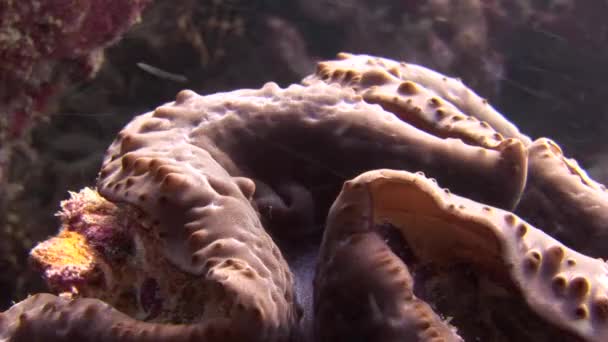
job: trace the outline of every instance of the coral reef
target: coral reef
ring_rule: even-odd
[[[27,159],[26,163],[31,164],[38,157],[31,145],[30,133],[34,126],[55,112],[59,98],[77,84],[91,79],[100,68],[104,59],[104,49],[113,43],[137,21],[150,0],[81,0],[73,1],[52,0],[48,1],[1,1],[0,6],[0,233],[7,246],[0,246],[0,263],[16,271],[22,266],[22,262],[7,259],[19,257],[21,248],[30,248],[29,232],[21,226],[20,218],[13,205],[28,179],[13,165],[21,165],[21,159]]]
[[[58,202],[66,198],[68,190],[81,188],[93,182],[105,149],[120,128],[136,113],[144,112],[162,102],[170,101],[179,90],[185,88],[204,94],[243,88],[257,88],[269,80],[284,86],[296,82],[314,70],[314,61],[332,58],[339,51],[359,51],[419,63],[448,75],[456,75],[488,100],[522,130],[533,136],[546,136],[556,139],[566,154],[575,158],[596,179],[606,183],[608,179],[602,162],[605,158],[606,105],[605,64],[608,54],[603,16],[606,3],[602,0],[579,2],[559,0],[549,1],[431,1],[363,0],[341,1],[313,0],[300,1],[186,0],[156,0],[149,5],[142,18],[119,42],[106,49],[104,61],[94,79],[67,89],[59,101],[51,101],[45,120],[36,126],[32,138],[27,134],[7,145],[3,140],[0,156],[0,236],[1,266],[10,269],[11,276],[0,276],[0,287],[7,289],[0,298],[0,310],[42,288],[39,280],[26,264],[28,248],[52,233],[57,224],[52,215]],[[287,184],[281,191],[299,191]],[[1,115],[4,125],[9,115]]]
[[[10,160],[11,145],[24,138],[37,120],[49,112],[52,104],[65,89],[77,82],[87,80],[99,70],[103,60],[103,49],[118,39],[139,17],[149,0],[82,0],[69,2],[53,0],[42,2],[29,2],[5,1],[0,6],[0,142],[4,160]],[[8,168],[0,162],[0,184],[6,185]]]
[[[608,196],[604,186],[590,179],[574,160],[565,158],[557,144],[546,138],[532,140],[460,81],[421,66],[365,55],[340,54],[336,60],[319,63],[316,73],[284,89],[271,82],[258,89],[244,89],[203,96],[183,89],[174,100],[135,118],[126,125],[106,152],[95,189],[84,189],[62,203],[60,233],[32,249],[31,256],[55,295],[37,293],[0,314],[0,338],[10,341],[61,341],[79,339],[102,341],[183,341],[197,339],[216,341],[362,340],[533,340],[602,341],[608,338],[608,286],[605,248]],[[318,263],[313,285],[311,266]],[[460,296],[449,296],[457,288]]]
[[[0,59],[2,63],[0,70],[0,112],[8,116],[8,135],[19,136],[26,127],[34,112],[44,112],[50,98],[73,80],[83,80],[92,75],[99,69],[103,56],[103,48],[113,42],[136,21],[149,0],[120,0],[116,1],[100,0],[81,0],[68,3],[54,0],[41,3],[8,1],[1,4],[0,51]]]

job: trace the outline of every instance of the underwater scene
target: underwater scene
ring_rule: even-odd
[[[0,342],[145,341],[265,342],[398,341],[537,342],[608,342],[608,155],[608,0],[541,0],[0,0]]]

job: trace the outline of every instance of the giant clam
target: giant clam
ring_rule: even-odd
[[[602,259],[607,201],[605,188],[588,178],[575,162],[564,157],[556,143],[544,138],[533,142],[461,82],[425,68],[366,55],[340,54],[337,60],[320,63],[316,74],[284,89],[271,82],[260,89],[245,89],[203,96],[184,89],[174,101],[135,118],[118,135],[106,154],[95,189],[85,189],[62,204],[60,235],[36,247],[31,255],[56,293],[32,295],[0,315],[0,338],[10,341],[62,341],[78,339],[96,341],[287,341],[292,340],[361,341],[560,340],[604,341],[608,336],[607,268]]]

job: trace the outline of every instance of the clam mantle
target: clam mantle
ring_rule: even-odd
[[[173,101],[135,118],[119,134],[107,151],[95,189],[84,189],[62,203],[60,234],[34,248],[31,254],[54,294],[35,294],[0,315],[0,338],[9,341],[66,341],[78,339],[94,341],[281,341],[300,340],[439,341],[570,340],[603,341],[608,339],[608,269],[604,261],[608,208],[606,188],[590,179],[574,160],[565,158],[558,145],[545,137],[533,141],[461,82],[420,66],[364,55],[340,54],[335,61],[320,62],[316,74],[284,89],[271,82],[260,89],[245,89],[203,96],[184,89]]]

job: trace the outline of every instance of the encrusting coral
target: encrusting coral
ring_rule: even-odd
[[[139,17],[144,8],[149,4],[150,0],[75,0],[68,3],[64,1],[51,0],[42,2],[4,1],[0,6],[0,75],[0,110],[4,120],[8,120],[7,134],[18,138],[31,123],[31,113],[44,114],[49,101],[71,83],[89,78],[97,72],[103,60],[103,49],[119,38]]]
[[[321,62],[316,74],[284,89],[270,82],[260,89],[245,89],[203,96],[184,89],[174,100],[134,119],[120,133],[106,154],[95,189],[85,189],[62,203],[60,234],[34,248],[31,255],[55,294],[32,295],[0,315],[0,338],[9,341],[63,341],[79,339],[94,341],[283,341],[315,338],[324,341],[361,340],[388,341],[535,340],[602,341],[608,338],[607,268],[600,242],[578,237],[582,230],[602,239],[605,228],[606,189],[589,179],[574,161],[564,158],[556,144],[545,138],[533,142],[461,82],[422,67],[364,55],[339,54],[337,61]],[[318,262],[313,290],[310,267]],[[569,240],[566,246],[548,234]]]
[[[0,241],[0,263],[8,275],[0,277],[0,287],[5,295],[0,304],[4,308],[8,304],[7,299],[30,290],[30,278],[23,264],[33,240],[39,239],[30,227],[28,218],[37,216],[20,212],[20,203],[26,202],[27,185],[32,183],[32,170],[37,168],[51,169],[33,165],[44,159],[34,146],[33,130],[52,115],[63,111],[58,109],[62,96],[74,91],[75,86],[92,79],[101,68],[106,48],[116,41],[134,24],[138,21],[142,12],[151,1],[147,0],[72,0],[18,1],[6,0],[0,2]],[[21,167],[28,171],[22,172]]]

